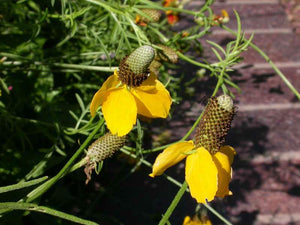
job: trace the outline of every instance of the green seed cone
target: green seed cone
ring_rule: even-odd
[[[152,9],[141,9],[142,12],[148,15],[151,19],[151,21],[148,21],[150,20],[140,15],[141,16],[141,20],[147,23],[150,22],[158,22],[160,20],[161,14],[158,10]]]
[[[149,66],[153,60],[155,55],[155,53],[154,49],[150,46],[143,46],[138,48],[129,55],[125,62],[129,67],[135,74],[139,74],[147,72],[147,70]]]
[[[167,46],[159,44],[156,46],[158,46],[163,50],[158,50],[158,51],[157,55],[160,56],[158,57],[164,61],[170,61],[172,63],[177,63],[178,61],[178,56],[176,52],[171,48]]]
[[[110,133],[106,133],[106,134],[95,141],[90,145],[88,149],[87,156],[90,162],[90,164],[93,163],[98,163],[111,156],[122,147],[124,146],[126,140],[126,136],[118,137],[120,136],[113,135]]]
[[[149,74],[149,66],[153,60],[155,55],[155,52],[153,48],[149,46],[143,46],[138,48],[127,57],[123,58],[119,66],[119,78],[122,82],[123,83],[128,85],[129,86],[140,86],[144,80],[145,81],[148,78]]]
[[[217,98],[213,97],[210,99],[206,107],[201,120],[196,131],[195,138],[195,143],[196,147],[203,147],[213,154],[219,151],[220,147],[224,145],[226,137],[230,128],[232,120],[236,110],[230,97],[226,95],[222,95]]]

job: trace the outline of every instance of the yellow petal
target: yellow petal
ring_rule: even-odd
[[[133,93],[136,99],[138,111],[139,112],[137,113],[150,118],[155,118],[159,117],[161,118],[165,118],[168,116],[170,108],[172,101],[169,93],[162,83],[157,80],[155,82],[155,89],[148,89],[148,91],[144,91],[147,90],[143,88],[143,86],[144,82],[141,86],[132,89],[132,93]]]
[[[117,73],[115,70],[115,73],[109,77],[108,78],[103,84],[102,86],[96,93],[93,97],[90,107],[91,116],[94,117],[98,107],[102,104],[105,98],[105,96],[108,90],[114,87],[120,83],[120,82],[118,79]]]
[[[191,218],[188,216],[187,216],[184,218],[183,225],[190,225],[191,224],[190,221],[191,223]]]
[[[153,177],[156,176],[161,175],[165,170],[174,165],[183,159],[188,155],[184,154],[190,151],[194,148],[194,146],[193,141],[188,141],[184,142],[176,143],[167,148],[161,153],[160,153],[156,159],[154,164],[153,165],[152,172],[149,176]]]
[[[192,197],[196,199],[198,203],[206,203],[206,201],[212,201],[214,198],[217,191],[218,176],[218,172],[215,163],[213,162],[211,154],[204,148],[200,146],[195,153],[188,156],[186,162],[185,178],[189,186]]]
[[[230,194],[229,187],[229,183],[231,179],[231,171],[230,158],[226,155],[220,151],[213,155],[213,159],[218,170],[218,190],[216,194],[217,198],[218,197],[224,198],[225,196]]]
[[[226,145],[228,146],[224,146],[220,148],[220,152],[221,152],[228,156],[230,162],[230,166],[232,164],[234,157],[235,154],[236,156],[236,152],[233,147]]]
[[[102,111],[107,124],[108,129],[110,130],[113,135],[123,136],[130,132],[133,126],[136,122],[137,113],[137,109],[136,104],[134,98],[130,92],[129,92],[125,86],[124,87],[115,89],[108,92],[107,96],[102,105]]]
[[[138,89],[141,91],[147,92],[151,92],[156,91],[156,86],[157,76],[152,72],[150,72],[150,76],[139,86],[135,88]]]

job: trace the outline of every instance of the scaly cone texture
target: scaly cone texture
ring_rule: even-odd
[[[213,97],[210,99],[206,107],[202,118],[200,122],[196,131],[195,138],[195,147],[203,147],[208,150],[212,155],[219,151],[220,147],[224,145],[227,134],[230,128],[231,123],[236,110],[230,97],[226,95],[222,95],[217,98]]]
[[[171,48],[167,46],[159,44],[156,46],[158,46],[163,50],[158,50],[158,56],[164,61],[170,61],[172,63],[177,63],[178,61],[178,56],[176,52]]]
[[[162,49],[157,50],[156,53],[154,60],[152,62],[149,67],[150,71],[154,72],[157,76],[159,72],[159,69],[162,65],[161,61],[164,61],[172,63],[177,63],[178,61],[178,56],[176,52],[171,48],[167,46],[160,44],[156,44]]]
[[[154,49],[150,46],[143,46],[138,48],[127,57],[123,58],[123,59],[120,64],[119,69],[119,78],[121,81],[129,86],[137,86],[141,85],[142,82],[146,80],[149,74],[149,70],[148,68],[151,63],[154,59],[155,53]]]
[[[86,163],[84,171],[87,177],[86,182],[85,180],[86,185],[91,180],[91,176],[92,172],[96,167],[98,163],[111,156],[122,147],[124,146],[126,140],[126,136],[121,136],[113,135],[110,133],[106,133],[105,135],[99,138],[95,141],[89,146],[87,154],[85,158]]]
[[[138,15],[140,20],[146,23],[153,22],[154,22],[154,23],[159,21],[161,16],[161,14],[158,10],[152,9],[143,9],[139,10],[141,11],[150,17],[151,18],[150,22],[148,18],[141,16],[143,15]]]
[[[126,136],[121,136],[113,135],[110,133],[106,133],[106,134],[95,141],[90,145],[88,149],[87,155],[88,159],[89,157],[90,163],[98,163],[111,156],[122,147],[124,146],[126,140]]]
[[[126,63],[132,71],[136,74],[144,73],[148,71],[147,70],[150,64],[154,58],[155,54],[155,53],[154,49],[150,46],[144,46],[137,48],[135,51],[130,54],[126,61]]]

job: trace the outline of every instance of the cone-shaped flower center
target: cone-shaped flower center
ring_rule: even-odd
[[[213,154],[219,151],[220,147],[224,145],[227,134],[230,128],[231,123],[236,109],[233,104],[232,100],[228,95],[223,95],[216,98],[214,97],[210,99],[203,113],[203,117],[200,122],[196,132],[195,139],[195,143],[196,147],[203,147],[208,150],[212,154]]]
[[[98,163],[111,156],[122,147],[124,146],[126,140],[126,136],[121,136],[113,135],[110,133],[106,133],[106,134],[98,139],[90,145],[88,149],[87,156],[90,160],[91,163]]]
[[[153,48],[149,46],[143,46],[138,48],[127,57],[123,58],[123,59],[120,64],[119,69],[119,79],[125,84],[129,86],[139,86],[143,83],[142,82],[146,80],[149,75],[149,70],[148,68],[152,61],[153,61],[155,54],[155,52]]]

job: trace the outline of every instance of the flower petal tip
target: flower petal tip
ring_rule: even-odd
[[[153,178],[155,177],[154,173],[149,174],[150,177]]]

